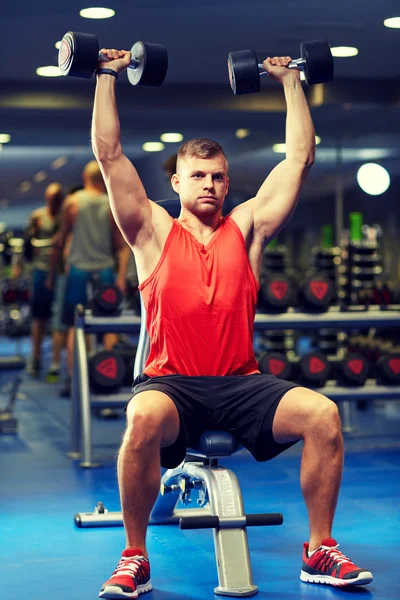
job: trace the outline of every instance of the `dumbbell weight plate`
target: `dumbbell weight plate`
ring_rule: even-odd
[[[91,34],[68,31],[62,39],[58,57],[58,62],[61,73],[65,76],[67,75],[82,78],[91,78],[97,67],[99,52],[99,46],[98,41],[95,35]]]
[[[235,95],[254,93],[260,92],[261,86],[257,55],[254,50],[250,49],[245,50],[235,51],[229,53],[228,58],[228,67],[229,79],[232,90]]]
[[[124,380],[126,367],[123,358],[115,352],[109,351],[101,351],[92,356],[89,360],[88,365],[89,377],[91,388],[95,391],[101,393],[112,393],[119,389],[122,385]]]
[[[370,363],[364,355],[360,353],[348,353],[341,363],[340,368],[339,382],[343,385],[364,385],[370,371]]]
[[[332,367],[326,356],[320,352],[313,351],[304,355],[300,360],[301,375],[303,380],[310,385],[320,386],[324,386],[330,374]]]
[[[293,293],[293,286],[290,278],[284,273],[271,274],[267,277],[260,290],[260,295],[261,303],[266,310],[271,310],[279,312],[287,309],[292,299]]]
[[[120,314],[123,299],[123,295],[120,289],[114,285],[100,284],[96,290],[91,302],[94,316],[116,316]]]
[[[335,287],[333,282],[331,279],[320,274],[316,274],[306,279],[301,286],[301,300],[305,305],[308,310],[319,310],[323,311],[327,309],[334,297],[335,291]]]
[[[394,353],[385,355],[380,358],[377,363],[377,380],[381,383],[387,385],[400,385],[400,353]]]
[[[136,59],[139,63],[136,68],[128,68],[127,71],[129,81],[132,85],[136,85],[154,87],[158,87],[162,85],[166,76],[168,68],[168,56],[166,48],[160,44],[138,41],[132,46],[131,50],[132,58]]]
[[[265,374],[271,374],[281,379],[285,380],[290,379],[291,375],[292,368],[290,363],[284,354],[276,353],[267,353],[260,359],[259,364],[260,371]]]
[[[329,44],[324,38],[319,40],[303,41],[300,46],[300,55],[305,60],[304,65],[304,71],[306,82],[310,85],[332,81],[334,74],[334,63]]]

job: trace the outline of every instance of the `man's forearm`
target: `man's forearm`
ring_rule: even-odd
[[[295,160],[307,164],[312,164],[314,160],[315,148],[315,132],[307,100],[303,91],[300,79],[289,77],[284,82],[284,89],[287,106],[286,131],[286,158]]]
[[[112,75],[102,74],[97,77],[97,81],[94,104],[91,135],[93,151],[98,161],[105,160],[110,158],[121,152],[120,129],[120,123],[117,109],[115,89],[116,79]]]

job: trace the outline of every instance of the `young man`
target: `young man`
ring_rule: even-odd
[[[69,243],[67,261],[67,273],[62,321],[68,327],[67,344],[68,377],[65,387],[61,392],[62,397],[70,397],[70,386],[73,369],[74,326],[74,315],[76,304],[87,304],[87,285],[95,275],[101,283],[110,284],[115,283],[124,293],[126,285],[126,272],[131,252],[116,225],[110,209],[104,181],[97,162],[93,160],[86,164],[82,174],[83,188],[68,197],[63,208],[60,233],[53,249],[52,262],[48,283],[50,290],[54,287],[55,269],[61,254]],[[106,349],[111,349],[118,339],[115,333],[104,335],[104,344]],[[114,272],[117,263],[118,273]]]
[[[48,185],[45,191],[46,205],[33,211],[30,217],[28,229],[32,238],[43,241],[44,245],[48,239],[48,244],[42,247],[38,246],[33,248],[32,267],[32,299],[31,303],[32,311],[32,361],[27,370],[31,376],[36,377],[40,376],[42,357],[42,342],[45,334],[48,321],[52,315],[52,308],[54,297],[53,292],[46,287],[45,283],[49,273],[51,256],[52,240],[59,229],[61,209],[64,199],[64,194],[61,184],[54,182]],[[53,372],[55,367],[53,359],[49,372]],[[59,273],[56,267],[55,276]]]
[[[269,174],[255,197],[238,206],[225,218],[220,215],[229,184],[227,159],[218,143],[202,139],[186,142],[178,152],[177,169],[171,182],[181,201],[181,215],[174,221],[162,207],[149,200],[136,170],[122,151],[115,95],[116,75],[129,66],[130,52],[103,49],[111,62],[99,64],[92,128],[93,149],[103,174],[115,220],[135,255],[141,293],[147,310],[147,328],[152,342],[144,373],[134,382],[133,397],[127,406],[127,427],[118,458],[118,476],[127,545],[116,569],[99,591],[102,598],[132,598],[151,589],[150,569],[145,540],[149,516],[159,491],[160,465],[170,467],[178,465],[184,457],[186,447],[196,442],[203,431],[209,428],[228,429],[260,461],[271,459],[302,438],[304,442],[300,481],[309,516],[310,538],[304,546],[301,576],[302,581],[342,585],[358,585],[372,582],[371,572],[360,569],[341,553],[331,534],[343,467],[343,442],[337,406],[321,394],[260,373],[253,352],[253,327],[262,254],[267,243],[283,228],[295,209],[302,183],[314,161],[315,135],[310,113],[301,85],[298,71],[287,68],[291,57],[266,58],[264,65],[271,77],[283,85],[287,105],[286,158]]]

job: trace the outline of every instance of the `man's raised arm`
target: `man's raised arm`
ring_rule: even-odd
[[[123,154],[120,136],[120,123],[117,109],[115,88],[117,77],[109,73],[97,74],[97,80],[92,123],[92,145],[93,151],[102,172],[109,196],[110,205],[115,221],[127,241],[131,245],[136,245],[138,236],[146,230],[151,228],[151,205],[138,174],[135,168],[127,157]],[[110,62],[99,64],[99,69],[111,70],[117,75],[129,66],[131,58],[131,53],[127,51],[107,50],[102,48],[101,53],[108,55]]]
[[[272,78],[278,81],[283,85],[287,107],[286,130],[286,158],[273,169],[260,188],[257,194],[252,200],[254,230],[259,232],[266,241],[276,235],[286,224],[295,210],[302,184],[314,161],[315,149],[315,132],[308,104],[302,88],[299,71],[295,69],[286,68],[291,61],[291,57],[275,57],[264,61],[265,68]]]

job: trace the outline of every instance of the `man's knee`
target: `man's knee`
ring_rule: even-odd
[[[341,422],[338,408],[336,404],[328,398],[321,394],[318,394],[318,398],[314,399],[313,405],[313,409],[311,412],[309,422],[309,433],[315,436],[319,436],[321,440],[328,441],[335,441],[341,438]]]
[[[172,400],[167,396],[161,392],[148,390],[134,397],[130,402],[127,409],[127,426],[125,434],[125,438],[133,448],[140,448],[148,445],[157,444],[164,446],[172,444],[178,436],[179,432],[179,416],[176,408]]]

